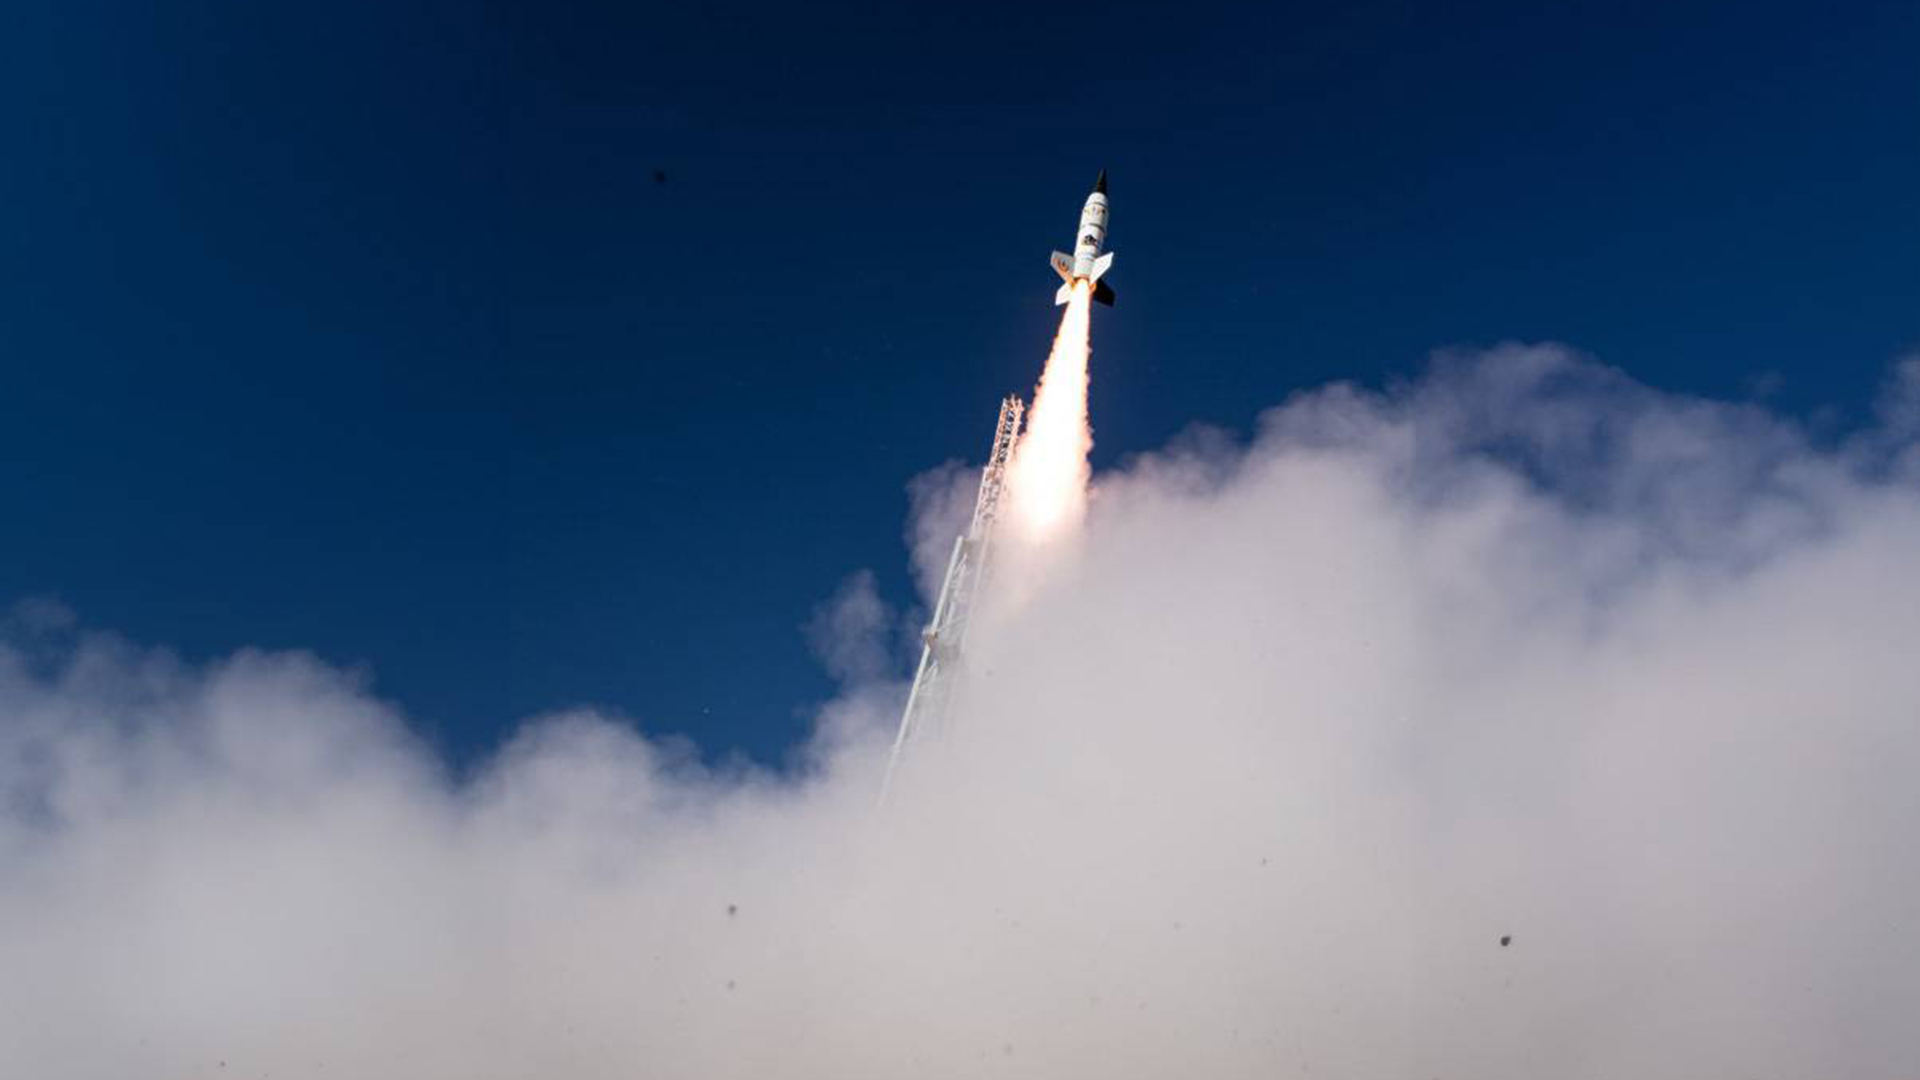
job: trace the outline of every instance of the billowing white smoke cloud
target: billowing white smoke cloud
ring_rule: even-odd
[[[1382,395],[1332,386],[1270,412],[1250,449],[1203,431],[1102,479],[1077,556],[981,627],[954,730],[917,750],[883,814],[872,813],[877,764],[900,687],[878,677],[873,643],[890,621],[861,581],[816,626],[825,654],[853,683],[822,721],[828,735],[791,774],[717,773],[608,719],[578,714],[535,720],[473,779],[452,779],[358,678],[298,655],[242,654],[206,668],[63,628],[47,609],[18,616],[0,655],[0,1061],[7,1076],[698,1077],[1888,1077],[1920,1075],[1920,786],[1920,456],[1920,365],[1897,370],[1876,428],[1826,447],[1758,408],[1666,396],[1551,347],[1442,358],[1425,380]]]

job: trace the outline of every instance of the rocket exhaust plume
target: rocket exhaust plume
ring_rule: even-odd
[[[1010,521],[1018,537],[1030,544],[1043,544],[1075,531],[1084,516],[1090,472],[1088,457],[1092,442],[1088,413],[1089,314],[1092,285],[1084,279],[1072,283],[1070,296],[1029,414],[1026,432],[1018,445],[1009,469]]]

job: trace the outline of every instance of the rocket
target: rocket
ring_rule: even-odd
[[[1081,213],[1076,244],[1072,256],[1055,250],[1051,257],[1051,264],[1063,281],[1056,294],[1056,306],[1067,304],[1074,282],[1085,281],[1093,286],[1092,298],[1110,307],[1114,302],[1114,291],[1101,279],[1110,267],[1114,258],[1113,252],[1102,253],[1101,248],[1105,240],[1108,211],[1106,170],[1100,172],[1093,191],[1088,197]]]

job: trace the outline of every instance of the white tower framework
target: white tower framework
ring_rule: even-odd
[[[933,617],[923,633],[923,650],[888,763],[880,797],[884,798],[908,744],[941,727],[950,704],[973,609],[988,571],[994,529],[1001,502],[1007,467],[1022,424],[1025,407],[1019,397],[1010,395],[1001,404],[992,450],[982,473],[974,513],[967,531],[956,539]]]

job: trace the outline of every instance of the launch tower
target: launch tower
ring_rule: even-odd
[[[1002,401],[992,449],[981,477],[973,516],[966,532],[956,539],[933,616],[923,633],[923,650],[888,762],[882,790],[883,800],[908,744],[940,728],[951,699],[972,612],[989,567],[994,528],[1001,503],[1006,471],[1023,420],[1024,404],[1012,394]]]

